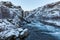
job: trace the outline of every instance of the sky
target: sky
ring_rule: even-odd
[[[23,10],[28,11],[29,11],[42,6],[47,4],[55,2],[60,1],[60,0],[0,0],[1,1],[10,1],[15,5],[19,6],[20,5],[21,6]]]

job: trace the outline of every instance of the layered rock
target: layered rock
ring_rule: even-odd
[[[22,18],[23,20],[22,13],[23,11],[21,7],[19,6],[15,6],[10,2],[2,2],[4,1],[0,2],[0,40],[17,40],[17,39],[21,40],[21,39],[26,37],[28,34],[28,29],[25,29],[21,28],[21,26],[23,23],[21,19]]]

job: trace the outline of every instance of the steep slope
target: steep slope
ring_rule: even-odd
[[[51,25],[54,26],[60,27],[59,23],[60,23],[59,19],[60,21],[60,1],[55,3],[45,5],[45,6],[40,7],[36,9],[33,9],[35,10],[28,12],[30,13],[26,18],[30,20],[30,19],[35,20],[37,20],[45,23],[49,25],[49,24],[53,24]]]
[[[0,2],[0,40],[15,40],[19,38],[19,40],[27,35],[27,33],[28,29],[25,29],[21,28],[22,22],[21,21],[21,17],[23,20],[22,16],[21,16],[23,11],[21,7],[19,6],[15,6],[10,2],[6,1],[8,2],[2,2],[4,1]]]

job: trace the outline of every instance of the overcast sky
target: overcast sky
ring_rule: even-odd
[[[58,0],[0,0],[1,1],[10,1],[15,5],[20,5],[21,6],[23,10],[32,10],[38,7],[41,7],[42,6],[50,3],[60,1]]]

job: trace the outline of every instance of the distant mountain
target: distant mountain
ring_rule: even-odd
[[[26,18],[30,19],[29,20],[33,19],[31,20],[37,20],[45,22],[46,25],[46,23],[51,25],[52,23],[52,26],[56,26],[60,27],[59,23],[60,25],[60,20],[59,22],[60,18],[60,0],[59,2],[48,4],[41,7],[38,7],[38,8],[31,11],[29,11],[29,14]]]

